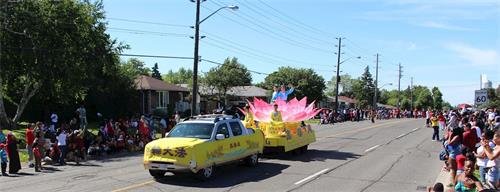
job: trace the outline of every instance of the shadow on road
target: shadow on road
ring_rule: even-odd
[[[340,160],[344,160],[356,158],[360,157],[361,155],[356,154],[347,152],[343,152],[334,150],[320,150],[312,149],[310,150],[309,150],[305,153],[296,155],[290,152],[289,153],[275,154],[269,154],[265,156],[265,158],[274,159],[284,160],[295,161],[307,162],[316,161],[324,161],[330,159]]]
[[[59,171],[62,171],[59,169],[54,167],[44,166],[42,170],[43,173],[51,173]]]
[[[255,182],[273,177],[282,173],[283,170],[289,167],[289,165],[277,164],[276,163],[260,162],[257,167],[247,167],[237,164],[233,164],[225,166],[217,167],[214,177],[211,180],[203,182],[194,178],[193,174],[183,173],[172,175],[168,175],[160,179],[155,180],[161,184],[165,184],[181,186],[203,188],[222,188],[235,186],[242,183],[251,182]]]
[[[16,173],[18,174],[9,174],[9,176],[1,176],[4,177],[16,177],[29,176],[33,176],[36,174],[21,172]]]

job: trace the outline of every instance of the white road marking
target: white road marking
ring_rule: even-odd
[[[302,183],[318,176],[330,170],[330,168],[325,168],[327,169],[324,169],[318,172],[303,179],[293,184],[298,185]]]
[[[381,145],[378,145],[374,146],[366,150],[365,149],[365,153],[369,152],[379,147]]]
[[[407,133],[403,133],[405,134],[402,134],[395,138],[398,139],[407,135]]]
[[[420,128],[416,128],[411,131],[413,132],[419,129]]]

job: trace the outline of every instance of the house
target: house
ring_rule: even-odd
[[[270,99],[270,91],[261,88],[256,86],[237,86],[230,88],[227,92],[227,96],[228,98],[226,107],[236,106],[243,107],[247,100],[251,100],[256,97],[266,100]],[[198,93],[198,109],[202,112],[206,113],[210,113],[214,110],[223,108],[224,104],[224,101],[221,101],[219,97],[219,92],[216,88],[208,86],[204,86],[200,85]],[[179,84],[179,86],[187,88],[188,84]]]
[[[355,99],[344,96],[338,96],[339,104],[339,109],[350,108],[354,108],[358,101]],[[335,102],[335,97],[333,96],[327,96],[326,99],[318,103],[318,107],[321,108],[334,108]]]
[[[141,114],[148,114],[152,113],[155,109],[166,110],[171,114],[175,111],[183,112],[190,108],[189,103],[185,101],[185,98],[189,96],[189,89],[173,84],[168,83],[148,76],[140,75],[134,80],[136,89],[140,92],[139,97],[140,97],[139,108]]]

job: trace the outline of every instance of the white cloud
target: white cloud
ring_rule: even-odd
[[[500,60],[499,55],[496,50],[481,49],[473,47],[460,43],[450,43],[446,45],[445,46],[445,47],[452,51],[453,51],[461,58],[468,61],[471,64],[484,66],[491,65],[500,65],[499,58]]]
[[[440,23],[432,21],[430,21],[420,24],[420,26],[432,28],[441,29],[449,30],[462,31],[475,31],[476,29],[469,28],[458,26],[442,23]]]
[[[423,22],[430,20],[449,21],[478,20],[491,20],[491,18],[497,18],[499,14],[498,9],[500,3],[496,0],[381,0],[383,1],[377,0],[376,3],[385,5],[382,9],[376,8],[366,11],[361,14],[361,18],[369,20],[390,21],[402,21],[410,23]]]

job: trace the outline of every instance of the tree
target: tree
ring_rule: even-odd
[[[0,69],[0,126],[13,128],[20,119],[27,105],[35,95],[40,94],[40,98],[55,99],[60,102],[66,103],[76,100],[83,100],[88,92],[88,84],[94,82],[102,75],[114,72],[118,58],[117,54],[126,47],[111,39],[106,32],[106,24],[101,0],[94,3],[87,1],[62,1],[40,0],[38,1],[19,1],[15,3],[8,1],[1,1],[0,5],[3,9],[3,23],[0,35],[0,42],[2,42]]]
[[[429,89],[426,88],[419,92],[419,94],[418,94],[415,102],[415,106],[420,109],[425,109],[434,107],[433,106],[433,98],[431,93]]]
[[[402,99],[401,104],[401,109],[403,110],[407,109],[405,110],[411,110],[411,106],[410,102],[412,102],[407,98],[406,97]]]
[[[170,70],[164,75],[163,76],[163,80],[169,83],[176,84],[192,84],[193,71],[190,69],[186,69],[182,67],[176,72],[172,72],[174,71]]]
[[[246,67],[240,63],[239,63],[237,58],[233,57],[232,59],[229,58],[225,59],[224,63],[220,66],[212,68],[206,73],[205,77],[202,82],[203,83],[208,86],[211,86],[216,89],[219,96],[219,100],[224,99],[224,105],[228,104],[227,103],[227,93],[230,88],[237,86],[246,86],[251,85],[252,78],[250,73]]]
[[[373,99],[375,88],[375,87],[371,73],[369,71],[369,66],[367,66],[364,71],[358,82],[353,85],[353,90],[355,98],[359,101],[364,101],[360,107],[365,107],[374,105],[373,104]]]
[[[444,102],[442,98],[442,94],[439,89],[438,87],[433,87],[432,90],[433,106],[434,109],[437,110],[442,110],[443,106],[444,106]]]
[[[155,63],[154,67],[152,69],[152,77],[158,79],[158,80],[162,80],[162,77],[159,71],[158,67],[158,63]]]
[[[352,97],[353,95],[353,86],[356,81],[358,81],[357,79],[353,79],[350,75],[346,74],[344,75],[340,75],[339,90],[339,95],[343,95],[348,97]],[[335,96],[336,92],[336,76],[333,76],[330,81],[327,82],[326,89],[326,95],[331,96]]]
[[[145,67],[145,63],[142,61],[136,58],[131,58],[125,62],[122,62],[121,65],[120,70],[123,75],[127,76],[132,79],[134,79],[138,76],[141,75],[145,75],[150,76],[151,72],[151,70],[147,67]]]
[[[291,84],[295,87],[295,91],[292,93],[291,97],[303,98],[307,95],[308,101],[320,100],[324,98],[323,92],[326,87],[324,78],[315,73],[312,69],[299,68],[285,67],[281,67],[277,69],[279,70],[270,74],[266,77],[264,82],[263,87],[268,90],[272,90],[274,85],[286,85]]]

